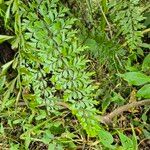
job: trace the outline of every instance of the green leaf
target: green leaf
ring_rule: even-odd
[[[18,0],[14,0],[12,8],[13,15],[17,10],[18,8]]]
[[[50,134],[52,133],[48,130],[45,130],[45,133],[43,133],[43,137],[42,140],[45,144],[49,144],[52,139],[54,138],[53,134]]]
[[[139,91],[138,89],[137,96],[137,97],[150,98],[150,84],[146,84],[148,85],[144,85]]]
[[[98,135],[101,142],[104,146],[112,149],[115,149],[115,146],[111,145],[113,142],[114,141],[112,136],[109,132],[104,130],[100,130],[99,134]]]
[[[98,45],[96,41],[92,39],[89,38],[87,39],[85,44],[89,47],[90,51],[95,51],[93,52],[97,51],[98,47]]]
[[[9,67],[10,67],[13,62],[13,60],[7,63],[2,66],[2,70],[1,75],[4,75],[7,71]]]
[[[0,35],[0,36],[0,44],[3,43],[3,42],[8,40],[14,38],[14,36]]]
[[[56,148],[56,144],[55,143],[51,143],[49,144],[48,145],[48,150],[55,150]]]
[[[112,101],[118,104],[119,106],[119,104],[123,104],[124,101],[125,103],[125,99],[120,95],[122,94],[114,92],[111,94],[113,94],[111,98],[111,102]]]
[[[4,17],[5,23],[5,27],[7,25],[9,17],[10,17],[10,10],[12,1],[10,1],[10,3],[6,11],[5,18]]]
[[[10,143],[10,150],[19,150],[19,144]]]
[[[150,82],[150,77],[140,72],[128,72],[124,74],[119,74],[120,78],[121,77],[125,80],[130,84],[133,85],[138,85],[136,86],[142,85],[146,83]]]
[[[46,118],[46,112],[44,110],[40,110],[40,114],[34,119],[39,120]]]
[[[15,99],[11,99],[9,100],[5,103],[5,107],[8,108],[9,108],[9,107],[14,105]]]
[[[123,147],[124,149],[125,150],[134,150],[134,146],[132,140],[125,135],[123,133],[119,132],[119,136]]]
[[[150,139],[150,132],[144,129],[143,130],[143,131],[145,138]]]
[[[141,118],[142,118],[143,121],[146,122],[148,118],[146,113],[143,113]]]
[[[142,65],[142,69],[143,71],[147,71],[150,70],[150,54],[148,54],[145,58]]]

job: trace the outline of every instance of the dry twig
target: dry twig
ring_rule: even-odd
[[[105,115],[106,116],[101,116],[100,119],[101,122],[107,124],[108,125],[112,123],[113,118],[121,114],[126,111],[127,111],[132,108],[144,105],[150,105],[150,99],[146,99],[146,100],[139,101],[130,103],[122,106],[116,109],[109,114]]]

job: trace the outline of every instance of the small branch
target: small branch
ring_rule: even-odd
[[[108,114],[105,116],[101,116],[100,119],[101,122],[107,124],[108,125],[112,123],[113,118],[121,114],[126,111],[127,111],[132,108],[135,107],[141,106],[144,105],[150,105],[150,99],[146,99],[148,100],[144,100],[130,103],[120,107],[116,109],[109,114]]]
[[[146,34],[146,33],[150,32],[150,28],[147,28],[149,29],[144,29],[146,30],[142,31],[142,34]]]

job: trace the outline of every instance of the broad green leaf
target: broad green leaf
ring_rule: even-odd
[[[2,35],[0,35],[0,44],[3,43],[3,42],[8,40],[14,38],[14,36]]]
[[[101,143],[105,146],[112,149],[115,149],[115,146],[112,145],[113,141],[114,141],[112,136],[109,132],[104,130],[100,130],[98,135]]]
[[[123,133],[119,132],[119,136],[123,147],[124,149],[125,150],[134,150],[134,146],[132,140],[125,135]]]
[[[142,85],[146,83],[150,82],[150,76],[148,76],[140,72],[128,72],[124,74],[119,74],[119,76],[123,78],[125,80],[130,84],[133,85],[138,85],[136,86]]]
[[[145,138],[150,139],[150,132],[145,129],[143,129],[143,131]]]
[[[147,71],[150,70],[150,54],[148,54],[145,58],[142,65],[142,69],[143,71]]]
[[[137,96],[137,97],[150,98],[150,84],[146,84],[148,85],[144,85],[139,91],[138,89]]]

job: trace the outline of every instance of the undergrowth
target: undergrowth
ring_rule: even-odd
[[[13,150],[28,149],[35,150],[42,149],[57,150],[70,149],[108,150],[106,149],[134,150],[141,149],[148,146],[149,132],[149,117],[148,119],[149,107],[145,106],[131,109],[124,113],[117,120],[118,113],[113,120],[111,125],[104,121],[105,114],[110,113],[115,109],[128,103],[133,103],[141,100],[150,98],[150,71],[150,59],[148,39],[149,26],[148,22],[146,2],[137,0],[123,1],[114,0],[110,1],[104,0],[100,1],[96,0],[85,0],[81,1],[77,0],[66,1],[52,0],[35,0],[31,1],[25,0],[10,0],[6,1],[0,1],[0,20],[1,24],[0,29],[1,33],[0,38],[0,64],[1,68],[0,77],[0,148]]]

